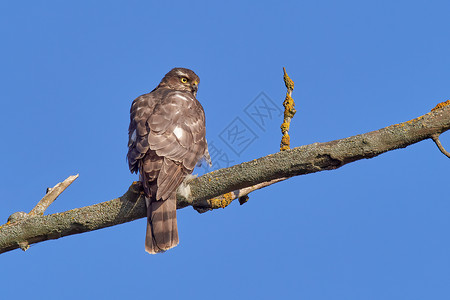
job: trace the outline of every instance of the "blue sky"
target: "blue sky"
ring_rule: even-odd
[[[245,113],[260,101],[280,108],[286,91],[282,79],[283,65],[296,84],[293,96],[298,110],[290,129],[292,146],[333,140],[371,131],[420,116],[450,97],[450,34],[449,1],[266,1],[253,2],[161,1],[39,1],[4,2],[0,3],[1,68],[0,111],[1,148],[0,215],[3,224],[11,213],[31,210],[47,189],[73,173],[81,176],[46,212],[53,213],[106,201],[122,195],[136,176],[130,174],[125,161],[130,104],[135,97],[152,90],[171,67],[191,67],[201,78],[198,96],[207,114],[207,139],[216,146],[215,164],[226,165],[225,156],[233,165],[279,151],[281,119],[273,109],[262,127]],[[54,299],[128,298],[181,299],[448,299],[450,295],[450,261],[448,176],[450,164],[431,141],[426,141],[367,160],[355,162],[338,170],[300,176],[251,194],[249,202],[242,206],[235,202],[227,208],[200,215],[191,208],[178,211],[180,245],[163,255],[151,256],[144,253],[145,220],[33,245],[26,253],[18,250],[0,255],[1,298],[10,298],[16,295]],[[247,146],[238,149],[220,134],[237,120],[242,121],[253,134]],[[440,138],[450,148],[448,133]]]

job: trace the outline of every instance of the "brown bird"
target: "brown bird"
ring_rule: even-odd
[[[143,187],[147,206],[147,229],[145,245],[145,250],[151,254],[163,252],[177,245],[179,241],[178,235],[176,213],[176,193],[186,176],[192,173],[195,166],[203,158],[210,163],[205,134],[205,116],[203,108],[196,98],[200,78],[191,70],[183,68],[175,68],[166,74],[157,87],[149,93],[140,96],[133,101],[130,111],[129,137],[127,158],[130,170],[133,174],[139,172],[139,177]]]

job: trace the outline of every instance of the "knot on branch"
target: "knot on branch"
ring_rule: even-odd
[[[240,205],[242,205],[246,203],[247,201],[248,203],[249,197],[250,196],[246,195],[241,197],[240,196],[239,201]]]
[[[7,224],[11,224],[19,222],[29,217],[30,217],[30,215],[24,212],[16,212],[11,215],[8,218]],[[29,249],[29,243],[26,241],[20,241],[22,242],[17,242],[18,247],[22,250],[25,251]]]
[[[7,222],[10,223],[15,223],[20,221],[28,217],[28,214],[24,212],[16,212],[9,216]]]

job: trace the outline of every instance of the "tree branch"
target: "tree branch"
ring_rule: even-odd
[[[431,137],[437,146],[440,151],[446,156],[450,158],[450,152],[447,151],[442,144],[439,139],[439,134],[435,134],[431,136]]]
[[[67,179],[62,182],[59,183],[52,188],[48,188],[46,194],[30,212],[29,215],[42,215],[45,211],[56,199],[63,191],[79,177],[79,174],[75,175],[73,175],[68,177]]]
[[[362,159],[374,157],[388,151],[406,147],[417,142],[434,137],[450,129],[450,105],[440,104],[431,112],[412,120],[363,134],[329,142],[311,144],[280,152],[227,168],[208,173],[189,182],[191,194],[188,198],[178,195],[178,208],[192,206],[201,212],[227,206],[233,199],[240,198],[245,195],[254,190],[288,178],[294,176],[328,170],[336,169],[346,164]],[[23,245],[31,244],[51,239],[55,239],[65,236],[99,229],[135,220],[146,216],[145,204],[139,184],[134,183],[123,196],[109,201],[60,213],[42,216],[38,215],[27,215],[11,220],[6,224],[0,227],[0,253],[19,248]]]

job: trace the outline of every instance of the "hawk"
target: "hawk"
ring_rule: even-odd
[[[130,111],[130,123],[128,132],[129,138],[127,159],[131,173],[139,173],[139,179],[142,184],[147,208],[147,228],[145,246],[145,250],[151,254],[163,252],[177,245],[179,241],[178,235],[176,213],[176,193],[186,176],[192,173],[194,168],[203,158],[210,163],[205,134],[205,116],[203,108],[196,98],[200,78],[191,70],[183,68],[174,68],[166,74],[157,87],[149,93],[140,96],[133,101]]]

